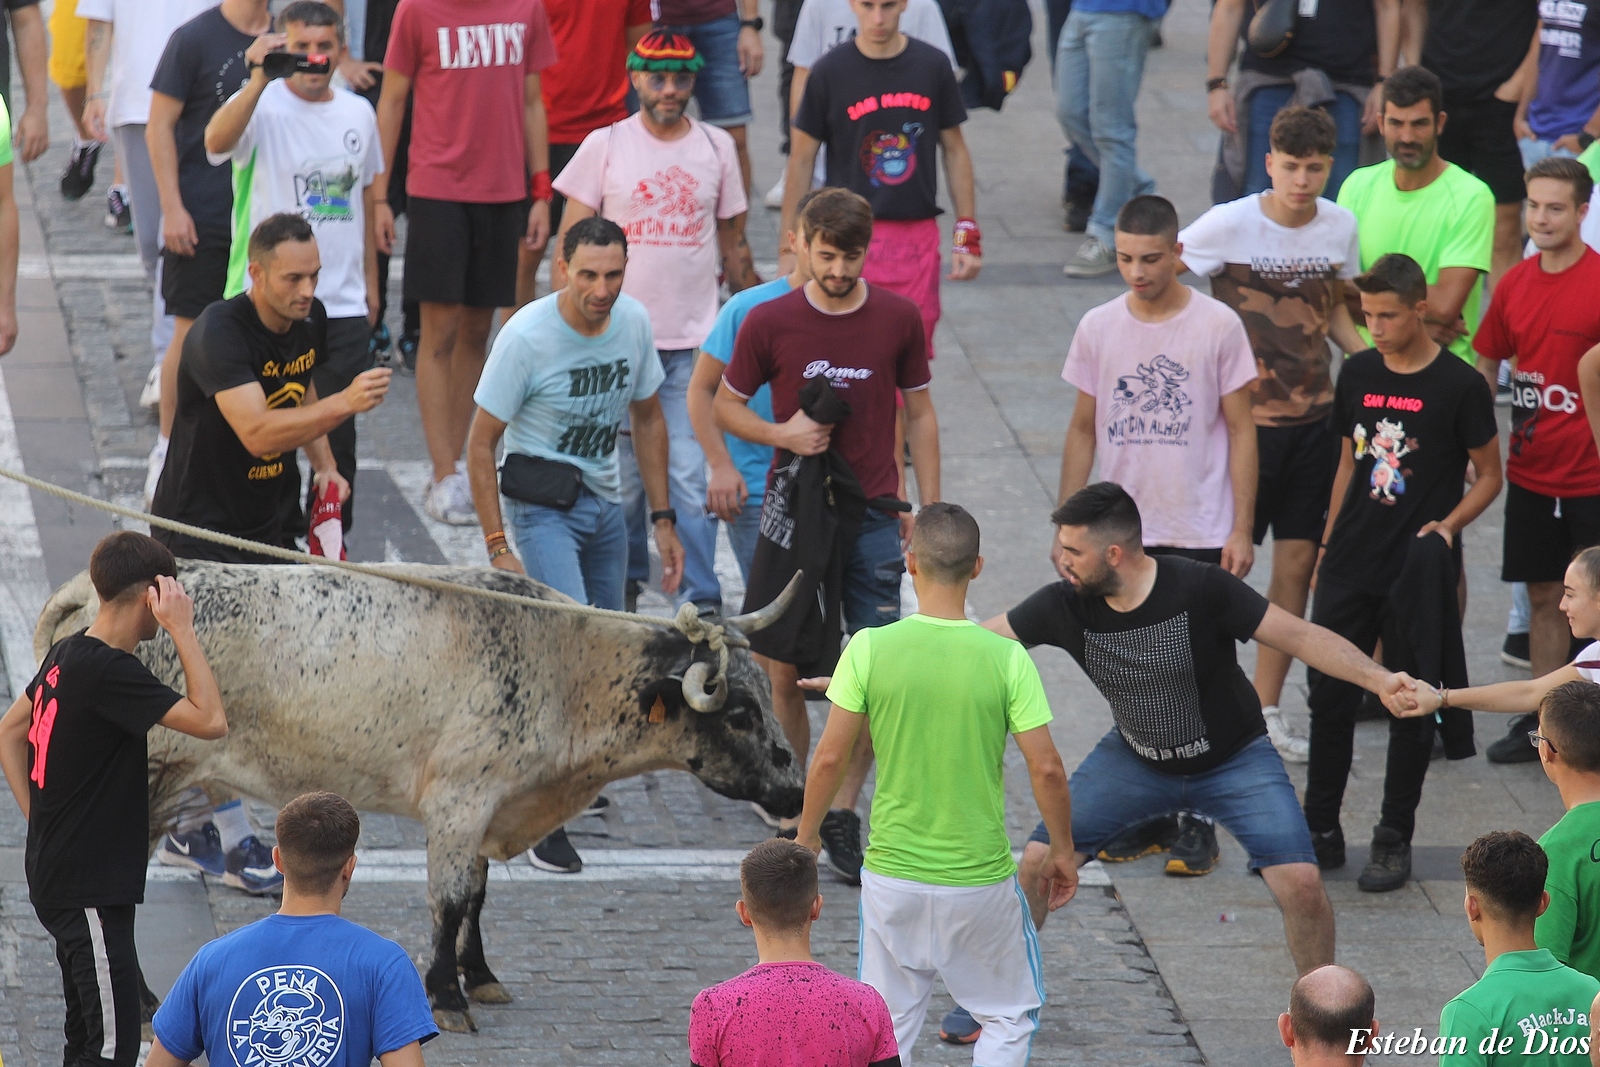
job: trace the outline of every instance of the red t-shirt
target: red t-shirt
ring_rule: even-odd
[[[525,199],[528,193],[524,133],[524,78],[555,63],[556,53],[542,0],[401,0],[393,17],[384,66],[412,79],[414,100],[407,178],[408,194],[424,198],[467,203],[505,203]]]
[[[1600,460],[1583,404],[1578,381],[1578,360],[1600,340],[1600,255],[1587,247],[1577,264],[1557,275],[1543,271],[1538,254],[1525,260],[1508,271],[1498,284],[1472,344],[1480,354],[1491,359],[1514,358],[1512,427],[1506,473],[1512,484],[1546,496],[1565,498],[1600,495]]]
[[[832,444],[849,464],[868,498],[898,495],[899,481],[895,460],[896,389],[910,391],[927,388],[931,382],[922,318],[915,303],[880,286],[869,286],[866,301],[854,311],[837,315],[825,313],[812,306],[804,287],[751,309],[741,326],[724,380],[731,390],[748,399],[764,384],[770,383],[774,421],[785,422],[799,409],[799,391],[806,380],[823,374],[851,406],[852,414],[833,429]]]
[[[625,65],[628,52],[626,28],[652,22],[651,0],[546,0],[550,27],[560,59],[541,73],[541,89],[547,115],[550,144],[580,144],[590,132],[628,117],[625,99],[628,87]]]
[[[869,985],[843,977],[814,962],[760,963],[738,976],[701,991],[692,1002],[689,1026],[689,1059],[694,1067],[786,1067],[796,1064],[836,1067],[868,1067],[900,1063],[892,1019],[880,994]]]

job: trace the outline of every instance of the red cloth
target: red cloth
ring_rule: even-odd
[[[308,534],[308,548],[310,554],[331,558],[348,559],[348,554],[343,540],[342,509],[336,486],[330,482],[317,497],[310,516]]]
[[[548,119],[549,141],[556,144],[580,144],[590,132],[626,118],[628,79],[624,65],[628,51],[626,28],[652,22],[651,0],[545,0],[551,30],[559,59],[541,74],[541,88]]]
[[[824,374],[850,405],[853,413],[834,428],[832,442],[856,475],[867,498],[898,495],[899,481],[895,460],[895,389],[917,390],[932,383],[921,313],[914,303],[880,286],[869,286],[867,300],[855,311],[840,315],[825,314],[811,305],[804,287],[751,309],[738,332],[733,357],[723,377],[728,386],[745,398],[753,395],[761,385],[770,382],[774,421],[785,422],[799,409],[799,390],[806,380]]]
[[[1577,368],[1581,357],[1600,340],[1600,255],[1587,248],[1578,263],[1557,275],[1543,271],[1538,254],[1514,266],[1499,282],[1473,341],[1474,349],[1491,360],[1517,357],[1512,379],[1513,407],[1506,474],[1512,484],[1555,499],[1600,495],[1600,460],[1580,393]]]
[[[414,105],[407,175],[408,194],[424,198],[467,203],[509,203],[527,198],[526,150],[524,136],[524,85],[526,76],[550,67],[558,58],[543,4],[540,0],[400,0],[393,19],[384,66],[412,79]]]

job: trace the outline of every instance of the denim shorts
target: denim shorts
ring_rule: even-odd
[[[748,125],[753,119],[747,80],[740,70],[737,47],[740,30],[740,16],[735,14],[696,24],[666,26],[666,32],[687,36],[706,62],[696,77],[694,95],[702,120],[720,127],[736,127]]]
[[[898,516],[870,509],[863,520],[853,553],[843,575],[842,590],[842,610],[848,632],[893,623],[900,618],[900,596],[902,576],[905,568],[901,547]]]
[[[1233,835],[1249,854],[1251,870],[1291,863],[1317,862],[1304,814],[1281,759],[1267,736],[1258,737],[1221,765],[1197,775],[1167,775],[1153,769],[1139,759],[1114,727],[1079,765],[1070,778],[1074,848],[1092,856],[1120,832],[1151,818],[1187,810],[1212,817]],[[1049,836],[1042,821],[1028,840],[1049,844]]]

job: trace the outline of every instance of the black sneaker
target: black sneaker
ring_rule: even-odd
[[[789,827],[787,828],[779,828],[774,831],[774,837],[793,841],[797,839],[797,827]]]
[[[1324,832],[1311,831],[1314,852],[1319,868],[1325,870],[1342,868],[1346,862],[1345,841],[1340,826]]]
[[[82,198],[93,187],[95,168],[102,146],[98,141],[92,141],[86,144],[74,144],[70,161],[62,174],[59,185],[61,194],[67,201],[75,201]]]
[[[1538,728],[1538,713],[1527,713],[1513,717],[1506,736],[1488,746],[1486,756],[1489,762],[1497,764],[1513,764],[1535,762],[1540,758],[1538,752],[1528,741],[1527,732]]]
[[[819,833],[823,847],[822,857],[826,865],[849,884],[857,886],[861,885],[861,871],[863,860],[863,852],[861,844],[861,819],[852,809],[832,809],[824,816]]]
[[[1067,232],[1076,233],[1084,233],[1092,211],[1092,204],[1083,204],[1069,201],[1064,228]]]
[[[1405,884],[1411,873],[1411,845],[1403,839],[1398,831],[1381,825],[1375,828],[1369,852],[1369,860],[1356,881],[1360,891],[1376,893],[1397,890]]]
[[[1183,876],[1200,876],[1211,873],[1220,857],[1220,849],[1217,839],[1214,824],[1209,820],[1187,813],[1180,813],[1179,818],[1181,832],[1172,846],[1165,870],[1168,875]]]
[[[401,336],[398,343],[398,348],[401,358],[400,369],[402,374],[409,376],[414,376],[416,371],[417,355],[420,342],[420,334],[412,331],[404,331]]]
[[[612,801],[606,795],[602,794],[595,797],[584,810],[583,815],[601,815],[612,807]]]
[[[106,214],[103,221],[107,228],[121,234],[132,234],[132,226],[131,203],[128,198],[127,190],[123,187],[114,185],[108,189],[106,197]]]
[[[1526,670],[1531,669],[1530,646],[1530,638],[1528,633],[1517,634],[1507,633],[1505,637],[1500,655],[1500,660],[1508,665]]]
[[[1132,861],[1153,854],[1170,850],[1179,838],[1181,831],[1180,821],[1177,812],[1147,820],[1123,831],[1112,838],[1096,854],[1096,858],[1104,862],[1116,863]]]
[[[557,873],[579,873],[582,869],[582,860],[567,838],[564,828],[559,828],[529,850],[528,854],[530,861],[536,868]]]

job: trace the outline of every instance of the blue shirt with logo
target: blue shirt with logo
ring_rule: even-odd
[[[438,1035],[420,975],[401,946],[337,915],[296,916],[272,915],[204,945],[186,967],[153,1020],[154,1033],[165,1049],[184,1062],[206,1054],[212,1067],[366,1067],[373,1059],[417,1041],[425,1042]]]
[[[606,330],[594,338],[582,335],[568,324],[559,310],[559,291],[531,303],[516,312],[500,330],[474,393],[475,404],[508,426],[503,439],[507,451],[568,463],[579,468],[589,489],[604,500],[620,504],[621,494],[615,439],[630,403],[654,396],[665,376],[654,342],[649,316],[642,302],[621,293],[612,307]]]
[[[1582,130],[1600,103],[1600,0],[1540,0],[1539,11],[1541,20],[1537,91],[1528,108],[1527,119],[1537,139],[1551,141]]]
[[[710,334],[702,344],[702,350],[726,365],[732,360],[737,333],[749,311],[756,306],[785,295],[793,290],[785,276],[735,293],[720,309]],[[741,475],[751,496],[759,503],[764,494],[773,456],[772,447],[746,441],[731,434],[725,434],[725,441],[731,458]],[[764,383],[751,398],[748,404],[749,409],[770,422],[773,418],[770,387]]]

